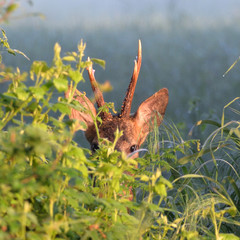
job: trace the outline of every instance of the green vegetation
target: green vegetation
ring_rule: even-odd
[[[30,69],[22,71],[22,67],[10,68],[4,65],[6,56],[2,52],[8,52],[11,58],[20,55],[21,59],[26,59],[26,55],[10,46],[5,32],[2,29],[0,39],[0,84],[6,86],[6,91],[2,91],[0,95],[0,239],[147,239],[215,239],[219,240],[240,239],[240,193],[239,189],[240,179],[240,124],[239,97],[234,99],[224,107],[219,121],[212,118],[203,121],[196,113],[196,123],[189,133],[190,138],[186,139],[176,125],[168,120],[148,137],[147,146],[148,152],[137,159],[128,159],[125,155],[114,150],[114,143],[102,139],[99,148],[94,155],[87,149],[81,147],[75,139],[76,131],[76,123],[67,117],[71,108],[82,109],[77,102],[62,97],[69,84],[76,88],[84,82],[84,71],[90,63],[84,56],[85,46],[83,42],[77,45],[77,49],[62,56],[60,44],[56,43],[54,47],[54,54],[50,64],[43,61],[32,61]],[[16,6],[0,11],[1,21],[6,21],[8,17],[5,13],[11,13]],[[199,99],[192,99],[191,111],[195,111]],[[95,62],[105,66],[104,62],[95,58]],[[116,131],[116,141],[122,133]],[[130,202],[131,192],[134,197]],[[157,67],[152,62],[151,67]],[[206,138],[201,132],[205,132]],[[177,125],[180,126],[178,118]]]
[[[75,123],[66,117],[71,108],[82,109],[78,104],[70,99],[59,98],[57,103],[52,102],[53,93],[65,91],[70,81],[75,88],[83,79],[83,72],[90,62],[84,60],[85,45],[81,41],[76,52],[71,52],[61,58],[61,46],[55,43],[52,65],[48,66],[46,62],[34,61],[29,72],[22,73],[18,68],[14,71],[4,67],[0,74],[1,82],[9,81],[8,90],[1,94],[0,103],[1,108],[0,159],[0,191],[1,195],[0,208],[0,238],[5,239],[198,239],[239,239],[240,225],[240,203],[239,180],[240,140],[239,121],[225,122],[225,112],[223,112],[221,124],[213,121],[199,121],[195,126],[210,124],[216,128],[203,143],[198,140],[184,140],[173,123],[166,123],[160,128],[161,138],[157,129],[149,136],[148,143],[149,152],[140,158],[133,160],[114,150],[114,144],[104,140],[99,150],[93,155],[86,149],[79,147],[73,139],[75,132]],[[10,50],[4,31],[1,41],[1,46]],[[28,74],[33,83],[28,86],[25,84]],[[129,201],[130,187],[134,195],[133,201]],[[233,107],[238,98],[223,109]],[[232,109],[239,117],[239,109]],[[116,133],[117,140],[121,133]],[[56,112],[56,118],[51,112]]]

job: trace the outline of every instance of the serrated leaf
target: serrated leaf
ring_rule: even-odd
[[[59,102],[59,103],[54,104],[52,107],[52,109],[54,112],[59,111],[62,113],[66,114],[70,114],[71,112],[68,106],[64,104]]]
[[[53,83],[55,87],[59,92],[66,91],[67,91],[68,87],[68,83],[67,79],[61,78],[55,78],[54,80],[53,78]]]
[[[77,70],[75,71],[69,70],[69,76],[73,81],[77,83],[81,81],[82,80],[83,80],[82,74]]]
[[[83,149],[78,147],[72,146],[71,151],[70,149],[68,153],[71,155],[71,156],[76,158],[82,162],[86,163],[87,161],[86,157],[84,153]]]
[[[29,94],[30,93],[25,90],[21,88],[17,88],[16,90],[16,94],[18,98],[19,99],[23,101],[24,101],[28,98]]]
[[[86,192],[84,193],[85,192],[80,192],[78,195],[78,201],[85,204],[91,204],[93,203],[95,199],[92,195],[92,194]]]
[[[34,74],[39,75],[37,74],[41,74],[46,72],[50,69],[49,68],[46,62],[42,61],[34,61],[31,67],[30,74],[31,81],[32,80],[34,80]]]
[[[37,102],[34,102],[30,103],[31,104],[27,107],[27,111],[31,113],[33,113],[36,108],[37,110],[38,106]]]
[[[35,99],[36,98],[38,100],[42,99],[43,98],[46,91],[41,87],[37,88],[38,87],[29,87],[29,89],[33,95]]]

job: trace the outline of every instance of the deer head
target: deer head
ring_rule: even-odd
[[[132,101],[141,65],[142,55],[142,49],[140,40],[139,39],[138,56],[135,62],[134,68],[130,83],[127,90],[125,98],[122,105],[121,111],[118,115],[113,115],[109,112],[100,112],[99,115],[102,121],[98,123],[98,130],[101,138],[106,138],[113,142],[115,138],[114,132],[118,129],[124,133],[119,139],[116,145],[116,150],[124,152],[128,155],[135,152],[139,148],[146,138],[148,134],[153,128],[155,118],[159,127],[163,119],[168,102],[168,89],[163,88],[141,103],[136,113],[130,115]],[[94,152],[98,147],[98,138],[92,116],[97,116],[97,111],[92,102],[82,93],[76,90],[73,95],[73,99],[77,100],[87,111],[78,111],[72,108],[70,118],[79,120],[80,122],[84,122],[87,128],[80,127],[80,129],[85,131],[85,135],[91,146],[91,148]],[[92,65],[87,68],[92,89],[95,97],[96,103],[99,108],[105,105],[102,93],[98,87],[97,83],[94,76],[94,72]],[[70,87],[68,91],[65,95],[68,99],[72,90]],[[137,153],[131,157],[137,157]]]

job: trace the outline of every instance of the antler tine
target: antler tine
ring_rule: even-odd
[[[89,78],[91,85],[95,98],[98,108],[101,107],[105,104],[104,99],[102,93],[99,88],[96,81],[94,74],[94,71],[92,67],[92,63],[87,69],[89,77]],[[90,61],[89,57],[88,60]]]
[[[141,41],[139,40],[138,50],[138,54],[137,61],[135,59],[134,64],[134,68],[130,83],[128,87],[122,107],[120,117],[126,117],[130,115],[131,110],[131,106],[134,93],[137,81],[141,66],[142,56],[142,50]]]
[[[102,92],[101,91],[98,86],[97,82],[94,75],[94,69],[92,67],[92,63],[87,69],[91,85],[95,98],[98,108],[103,107],[105,103]],[[100,115],[101,118],[106,118],[112,114],[110,114],[105,112],[101,112]],[[88,61],[90,61],[90,58],[88,58]]]

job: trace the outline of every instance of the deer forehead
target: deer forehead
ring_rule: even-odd
[[[101,138],[106,138],[110,141],[113,142],[115,138],[115,133],[117,130],[122,131],[122,135],[118,141],[117,145],[128,145],[133,143],[137,144],[137,140],[138,136],[137,132],[137,127],[132,117],[122,119],[117,116],[112,117],[114,118],[104,121],[99,124],[98,128],[99,134]],[[97,142],[97,136],[94,125],[93,128],[88,130],[86,133],[87,138],[90,143],[95,142]]]

